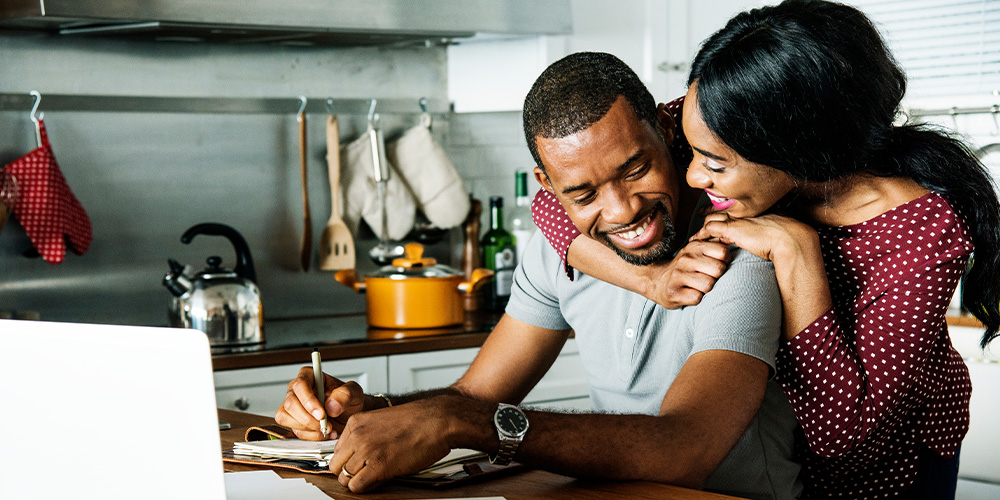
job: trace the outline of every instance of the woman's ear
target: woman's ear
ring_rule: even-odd
[[[660,102],[657,106],[656,118],[657,120],[657,129],[664,138],[665,142],[668,147],[672,145],[675,135],[676,124],[671,114],[666,108],[666,104]]]
[[[547,175],[541,167],[537,166],[533,168],[533,172],[536,180],[541,186],[542,188],[551,193],[554,194],[554,190],[549,179]]]

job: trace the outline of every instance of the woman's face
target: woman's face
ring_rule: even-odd
[[[794,187],[794,180],[783,172],[767,166],[747,161],[726,145],[709,129],[704,121],[697,103],[697,83],[691,85],[685,98],[682,119],[684,134],[692,147],[694,156],[686,174],[686,180],[690,186],[705,190],[716,210],[726,212],[734,217],[753,217],[764,213]]]

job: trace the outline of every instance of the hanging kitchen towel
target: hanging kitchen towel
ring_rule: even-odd
[[[367,132],[342,148],[341,155],[342,175],[345,188],[344,213],[343,218],[355,235],[362,219],[367,223],[377,237],[381,232],[381,209],[379,205],[373,165],[371,143]],[[411,193],[402,181],[398,172],[389,161],[389,172],[386,197],[386,205],[388,216],[388,236],[390,240],[400,240],[412,229],[415,219],[416,204]]]
[[[400,138],[388,146],[387,153],[390,163],[396,166],[414,195],[418,206],[430,222],[440,228],[450,228],[460,225],[465,219],[470,207],[469,197],[462,180],[455,167],[439,144],[434,140],[430,130],[431,116],[425,113],[421,115],[421,123],[405,132]]]
[[[73,252],[80,255],[88,251],[92,238],[91,223],[81,204],[69,188],[52,151],[44,124],[39,120],[41,145],[30,153],[7,165],[5,169],[18,179],[20,195],[13,208],[13,212],[24,229],[28,237],[44,259],[51,264],[61,263],[65,255],[67,239]]]

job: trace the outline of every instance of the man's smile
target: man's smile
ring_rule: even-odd
[[[643,219],[636,223],[613,232],[605,232],[609,240],[623,247],[633,249],[642,247],[648,244],[656,238],[658,233],[659,225],[655,216],[659,212],[658,207],[654,207]]]

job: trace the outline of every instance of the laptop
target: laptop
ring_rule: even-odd
[[[184,329],[8,320],[0,320],[0,451],[0,499],[143,499],[226,500],[209,342],[202,331]]]

